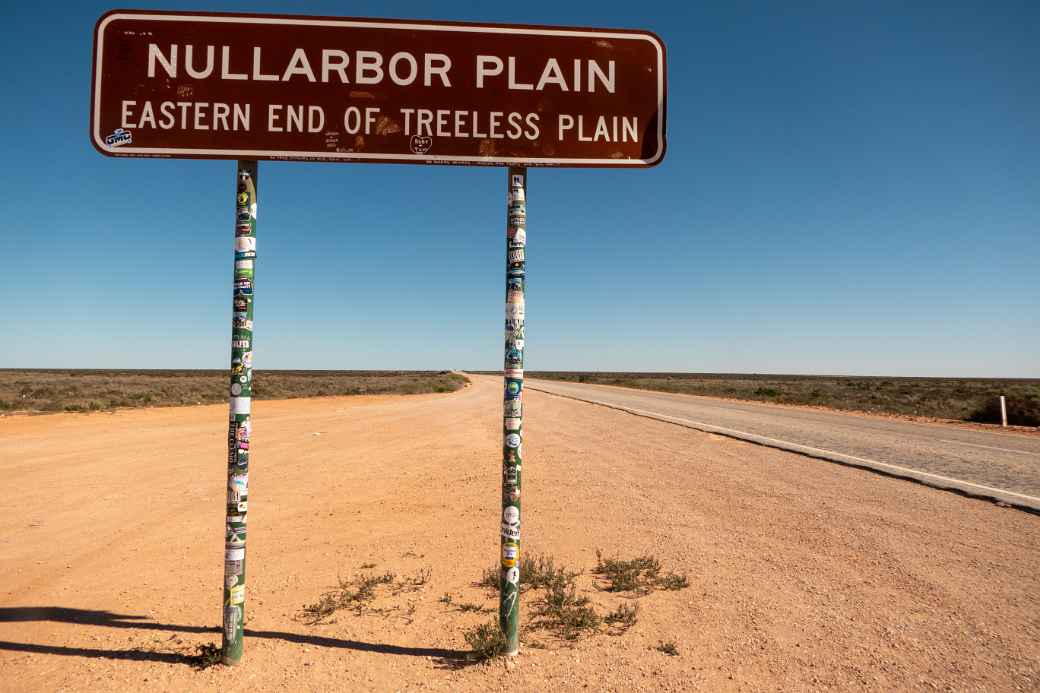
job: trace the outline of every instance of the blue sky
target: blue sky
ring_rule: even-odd
[[[669,50],[668,155],[659,167],[638,171],[532,169],[529,178],[527,369],[637,370],[1040,377],[1040,158],[1039,3],[982,2],[913,8],[895,2],[739,3],[492,3],[170,2],[140,7],[537,23],[650,29],[663,38]],[[111,4],[5,2],[0,10],[0,55],[7,66],[0,119],[0,367],[223,368],[229,361],[234,161],[110,160],[93,151],[87,135],[92,27]],[[255,342],[257,368],[384,369],[499,368],[502,360],[504,171],[481,168],[261,162]]]

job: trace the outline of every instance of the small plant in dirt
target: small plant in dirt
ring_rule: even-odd
[[[340,589],[345,593],[350,593],[352,587],[354,589],[352,601],[362,603],[370,601],[375,597],[375,590],[377,586],[392,584],[397,576],[391,571],[387,571],[382,574],[364,574],[356,576],[352,581],[344,582],[340,580]]]
[[[654,556],[643,556],[628,560],[624,560],[617,558],[604,558],[601,552],[597,550],[597,564],[592,572],[596,574],[602,576],[607,583],[605,589],[610,592],[620,592],[635,591],[643,593],[647,593],[656,582],[661,569],[660,562]]]
[[[485,609],[481,604],[468,602],[461,602],[457,604],[458,610],[464,613],[477,612],[483,611]]]
[[[527,626],[529,630],[550,630],[566,640],[577,640],[582,634],[596,631],[602,623],[602,619],[589,603],[588,599],[577,595],[576,578],[582,573],[557,565],[553,557],[541,555],[523,556],[520,563],[520,588],[525,591],[544,590],[544,596],[534,603],[535,620]],[[483,572],[479,585],[497,591],[499,587],[499,570],[496,566]]]
[[[413,574],[404,577],[394,585],[394,594],[404,591],[415,591],[421,588],[428,583],[432,573],[432,571],[429,567],[420,569]]]
[[[670,571],[668,574],[658,579],[657,586],[664,590],[668,590],[675,591],[683,589],[689,586],[689,580],[685,574],[678,574]]]
[[[299,618],[304,621],[309,625],[315,625],[322,622],[346,604],[340,593],[335,591],[331,591],[322,594],[315,603],[304,605]]]
[[[638,610],[638,605],[632,605],[622,604],[616,609],[605,616],[604,621],[610,628],[608,632],[611,635],[617,636],[623,634],[637,622]]]
[[[505,649],[505,639],[496,621],[488,624],[483,624],[464,632],[464,638],[472,653],[476,659],[484,661],[492,659],[503,653]]]
[[[527,556],[521,556],[519,568],[520,572],[520,579],[519,586],[521,590],[536,589],[545,589],[558,580],[570,581],[582,572],[573,572],[557,566],[553,557],[541,555]],[[483,571],[478,586],[497,591],[500,587],[500,569],[496,566]]]
[[[676,644],[673,639],[668,641],[659,641],[659,644],[654,649],[667,655],[672,656],[678,656],[679,652]]]
[[[524,628],[527,633],[539,630],[551,632],[563,640],[573,641],[590,634],[605,632],[611,635],[622,635],[637,622],[639,607],[634,604],[623,604],[602,617],[587,598],[578,594],[577,578],[581,573],[556,564],[552,556],[536,555],[522,558],[520,566],[520,589],[543,591],[532,603],[533,617]],[[605,557],[597,550],[597,563],[592,572],[600,577],[605,585],[600,588],[609,592],[632,592],[639,596],[647,594],[655,589],[678,590],[690,586],[686,575],[673,572],[663,573],[660,561],[654,556],[646,555],[627,560]],[[478,584],[489,589],[499,590],[499,569],[495,567],[484,571]],[[456,606],[463,611],[476,611],[480,606],[463,603]]]
[[[438,601],[444,604],[449,605],[453,604],[453,598],[451,594],[445,593]]]
[[[317,601],[302,608],[302,619],[309,625],[315,625],[322,622],[337,611],[344,609],[354,609],[356,613],[361,613],[367,603],[372,601],[376,595],[376,588],[382,585],[392,584],[396,577],[393,572],[387,571],[382,574],[358,574],[347,580],[339,578],[337,588],[322,594]]]
[[[535,611],[540,618],[535,625],[553,630],[566,640],[576,640],[583,634],[594,632],[601,626],[602,619],[589,604],[588,597],[578,597],[573,576],[562,570],[553,581],[547,586],[545,595]]]
[[[500,570],[497,566],[484,570],[480,579],[477,584],[480,587],[498,591],[500,588]]]
[[[211,643],[206,643],[197,646],[195,654],[187,656],[188,662],[194,669],[203,670],[222,663],[222,653],[221,648]]]
[[[610,592],[635,592],[641,594],[646,594],[655,588],[666,590],[680,590],[690,585],[686,574],[678,574],[671,571],[666,575],[662,575],[660,561],[655,557],[647,555],[625,560],[618,558],[604,558],[600,550],[596,550],[597,564],[592,573],[601,576],[606,583],[604,590]]]
[[[554,585],[560,583],[572,583],[575,577],[581,574],[580,571],[575,572],[569,571],[563,567],[556,567],[554,557],[541,555],[527,556],[521,556],[520,567],[520,587],[530,589],[550,588]]]

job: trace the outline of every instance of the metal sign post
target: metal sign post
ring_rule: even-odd
[[[526,168],[533,166],[648,168],[662,162],[666,151],[667,68],[664,42],[649,31],[502,24],[115,9],[103,15],[95,25],[89,133],[93,145],[103,156],[238,160],[223,619],[223,662],[234,665],[242,658],[245,615],[245,548],[251,417],[257,160],[278,160],[508,166],[508,187],[500,601],[500,621],[508,655],[518,652],[526,215]]]
[[[507,174],[506,280],[505,317],[503,464],[501,534],[500,625],[505,641],[505,654],[516,655],[519,648],[520,515],[522,445],[523,440],[522,419],[526,261],[526,168],[510,167]]]
[[[251,406],[253,367],[253,311],[257,200],[257,161],[239,161],[237,170],[233,306],[230,381],[230,410],[228,442],[227,494],[224,583],[222,608],[223,618],[222,659],[225,664],[237,664],[242,658],[245,620],[245,560],[249,453],[251,426]]]

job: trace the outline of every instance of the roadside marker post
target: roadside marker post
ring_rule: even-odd
[[[1000,398],[1000,405],[1002,421],[1002,427],[1007,427],[1007,418],[1006,403],[1005,396],[1001,395]]]
[[[222,660],[230,665],[242,660],[245,616],[245,557],[253,372],[253,314],[258,160],[507,166],[506,276],[502,488],[500,523],[500,623],[508,655],[519,650],[520,502],[523,433],[524,327],[527,168],[537,166],[630,169],[655,167],[665,156],[667,68],[663,41],[648,31],[503,24],[116,9],[101,16],[95,25],[89,134],[92,145],[105,157],[237,160],[234,276],[222,633]]]
[[[509,167],[507,174],[506,275],[503,433],[503,457],[500,592],[500,625],[505,641],[505,654],[514,655],[519,652],[519,600],[522,450],[524,433],[522,425],[525,333],[526,247],[526,210],[527,172],[523,167]]]
[[[253,329],[254,275],[256,252],[257,184],[258,165],[256,161],[238,160],[235,199],[233,298],[230,379],[229,388],[230,403],[229,410],[225,560],[222,612],[222,659],[225,664],[235,665],[242,659],[245,621],[245,561],[248,501],[248,473],[252,424],[251,407],[253,376]]]

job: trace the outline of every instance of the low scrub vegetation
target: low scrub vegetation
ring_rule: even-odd
[[[605,616],[604,621],[610,628],[609,635],[621,635],[637,622],[639,606],[635,604],[622,604],[616,609]]]
[[[483,661],[492,659],[504,653],[506,643],[496,620],[475,627],[464,632],[464,638],[471,651],[474,658]]]
[[[522,556],[519,587],[529,595],[525,601],[531,613],[521,620],[525,623],[523,634],[528,636],[537,631],[545,632],[564,642],[570,642],[599,633],[617,636],[622,635],[638,622],[639,606],[633,600],[622,604],[602,615],[590,598],[580,593],[578,578],[585,572],[560,565],[549,555]],[[660,561],[655,556],[645,555],[629,559],[606,558],[597,550],[597,565],[589,572],[599,578],[602,584],[596,586],[603,592],[611,592],[630,600],[645,596],[655,590],[678,590],[690,586],[687,577],[670,571],[664,574]],[[465,637],[476,659],[490,659],[501,652],[501,647],[495,650],[493,637],[500,637],[497,622],[490,626],[484,625],[466,631]],[[499,568],[494,567],[484,571],[477,585],[496,591],[499,587]],[[528,640],[527,646],[544,647],[544,643]],[[440,599],[445,604],[454,604],[449,594]]]
[[[596,631],[602,623],[602,619],[591,605],[587,597],[578,596],[575,575],[561,573],[546,588],[545,593],[534,609],[538,617],[531,627],[543,627],[551,630],[564,639],[572,641],[578,639],[582,634]]]
[[[662,641],[654,648],[658,651],[670,656],[678,656],[679,652],[676,643],[670,640],[671,641]]]
[[[894,377],[671,373],[557,372],[528,372],[527,376],[584,383],[605,384],[669,392],[801,405],[816,405],[839,409],[890,414],[919,416],[1000,424],[999,395],[1006,395],[1009,425],[1040,426],[1040,379],[922,378]]]
[[[1040,395],[1027,395],[1006,400],[1006,412],[1009,425],[1040,427]],[[1002,417],[999,398],[991,398],[969,416],[967,420],[984,423],[1001,423]]]
[[[618,558],[604,558],[601,552],[597,550],[597,564],[592,572],[602,578],[605,583],[604,590],[611,592],[636,592],[644,595],[654,589],[671,590],[683,589],[689,585],[688,579],[685,575],[672,572],[662,575],[660,562],[654,556],[643,556],[625,560]]]
[[[422,588],[429,580],[432,571],[428,568],[423,568],[410,575],[398,577],[392,570],[381,573],[362,572],[345,579],[339,577],[337,587],[322,594],[316,602],[304,606],[297,618],[309,625],[314,625],[327,622],[332,615],[341,610],[350,610],[359,615],[367,611],[387,613],[385,610],[373,609],[370,605],[380,593],[380,587],[384,593],[392,595],[415,591]],[[364,564],[371,567],[375,564]]]
[[[544,589],[560,582],[569,582],[579,575],[581,571],[573,572],[557,566],[553,557],[540,555],[528,556],[521,556],[520,565],[520,581],[519,586],[521,591],[533,589]],[[499,569],[496,565],[484,571],[478,585],[495,590],[499,589]]]
[[[229,371],[222,370],[16,370],[0,370],[0,411],[55,412],[103,411],[132,407],[207,404],[227,401],[229,394]],[[366,394],[413,394],[456,391],[467,383],[464,376],[449,372],[393,371],[287,371],[257,370],[254,376],[253,397],[261,399],[279,399]]]

